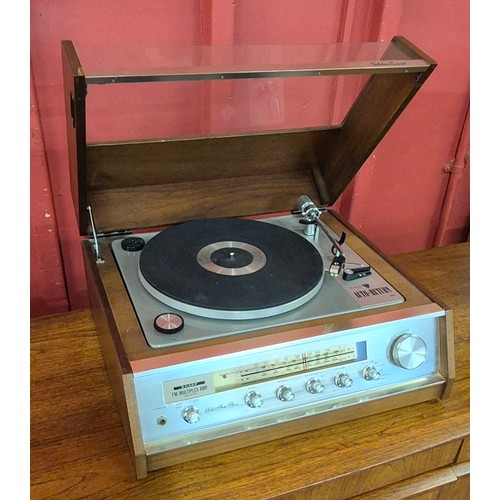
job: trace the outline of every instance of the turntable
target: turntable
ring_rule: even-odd
[[[156,49],[156,59],[84,49],[78,55],[71,41],[62,41],[72,192],[80,228],[93,315],[138,477],[163,467],[421,402],[443,399],[450,395],[454,374],[451,312],[415,283],[331,208],[335,201],[434,68],[435,62],[404,38],[398,36],[388,43],[288,47],[199,47],[167,55]],[[346,78],[359,90],[349,99],[349,108],[337,125],[278,131],[249,130],[240,134],[154,140],[90,143],[86,139],[87,93],[92,85],[273,79],[310,81],[330,77],[343,97],[351,94]]]

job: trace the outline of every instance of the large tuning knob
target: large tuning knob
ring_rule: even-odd
[[[423,339],[417,335],[405,334],[397,338],[392,345],[391,350],[392,358],[395,364],[405,369],[409,370],[417,368],[426,360],[427,354],[427,348]]]

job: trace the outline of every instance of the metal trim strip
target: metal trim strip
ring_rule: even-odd
[[[356,406],[362,403],[371,403],[389,398],[393,396],[411,393],[418,390],[436,387],[444,384],[445,380],[440,374],[428,377],[374,390],[368,394],[355,393],[346,397],[336,398],[331,398],[320,403],[313,403],[291,409],[286,409],[282,411],[241,421],[224,424],[215,428],[213,427],[193,433],[179,435],[173,438],[153,441],[144,443],[146,455],[150,456],[161,452],[170,451],[190,445],[222,438],[243,432],[260,429],[306,417]]]

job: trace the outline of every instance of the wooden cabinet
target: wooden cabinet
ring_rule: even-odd
[[[336,424],[342,429],[356,418],[449,396],[454,379],[452,312],[394,267],[390,260],[333,211],[331,207],[436,67],[436,62],[404,37],[394,37],[391,41],[325,45],[161,48],[123,47],[106,51],[88,47],[76,48],[70,40],[61,42],[65,90],[70,174],[74,204],[83,245],[91,307],[138,477],[163,467],[202,458]],[[312,200],[326,212],[320,225],[329,236],[325,260],[319,260],[318,276],[334,279],[331,245],[347,238],[354,252],[388,283],[401,295],[384,309],[372,303],[359,305],[349,292],[358,306],[306,318],[303,307],[293,320],[276,325],[266,322],[238,334],[152,349],[145,341],[145,326],[122,271],[112,247],[116,234],[168,226],[186,221],[241,216],[261,217],[295,209],[300,198]],[[397,327],[383,344],[379,337],[360,340],[360,349],[378,351],[387,365],[398,365],[394,352],[397,336],[412,329],[402,320],[432,316],[435,334],[429,337],[429,371],[418,375],[399,365],[401,379],[392,381],[387,368],[379,386],[366,389],[362,366],[356,369],[362,385],[354,387],[355,395],[328,393],[324,400],[303,400],[292,409],[275,408],[268,413],[231,417],[208,428],[180,429],[173,439],[174,421],[184,427],[186,419],[171,401],[166,402],[162,382],[157,384],[159,398],[147,411],[139,402],[138,379],[150,379],[151,372],[181,365],[169,356],[189,361],[267,349],[296,342],[304,345],[312,335],[308,328],[319,328],[315,338],[368,327],[374,332],[382,324]],[[298,81],[310,97],[318,90],[318,82],[335,88],[322,103],[331,109],[326,123],[311,122],[305,115],[308,107],[304,105],[297,121],[270,122],[271,126],[250,120],[245,129],[205,129],[190,137],[139,138],[110,142],[89,142],[87,130],[96,114],[90,98],[96,87],[108,86],[119,95],[99,118],[109,120],[110,126],[120,117],[133,125],[137,117],[129,112],[127,97],[137,88],[152,90],[144,96],[151,110],[157,94],[176,85],[211,84],[201,95],[202,106],[217,104],[215,84],[231,82],[231,99],[223,99],[223,109],[242,95],[245,110],[264,112],[268,102],[236,86],[241,82],[266,81],[268,89]],[[284,110],[301,105],[293,91],[291,100],[284,89],[281,101],[277,94],[270,100]],[[271,273],[273,284],[289,282],[309,258],[302,257],[291,276]],[[212,417],[221,397],[232,392],[212,389],[213,400],[205,409]],[[247,409],[243,392],[222,405]],[[182,364],[183,375],[168,374],[175,380],[193,376],[193,367]],[[269,261],[282,259],[283,251],[276,242]],[[267,397],[274,402],[277,388],[269,388]],[[262,290],[262,279],[255,285],[239,288]],[[426,343],[416,335],[407,337],[418,338],[427,357]],[[169,411],[169,426],[159,426]],[[222,239],[234,241],[242,236],[233,234]],[[184,282],[193,278],[193,272],[186,270]],[[191,409],[208,400],[189,402]],[[292,378],[291,372],[282,371],[282,379]],[[226,325],[232,317],[224,307]],[[298,363],[304,373],[314,369]],[[162,315],[155,313],[146,326]],[[281,359],[277,353],[268,366]],[[311,351],[331,348],[317,345]],[[235,390],[251,383],[246,379]],[[377,347],[365,347],[373,340]],[[143,389],[149,398],[152,389]],[[282,268],[290,269],[289,259]],[[202,269],[194,258],[195,269]],[[305,351],[293,355],[309,356]]]

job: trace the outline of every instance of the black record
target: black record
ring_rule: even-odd
[[[324,274],[322,257],[314,246],[301,235],[274,224],[246,219],[219,218],[185,222],[160,232],[145,245],[139,260],[139,271],[142,282],[151,293],[163,302],[195,314],[203,314],[205,310],[244,312],[241,318],[229,314],[227,318],[246,319],[245,311],[264,311],[265,316],[292,309],[287,304],[300,305],[303,297],[310,299],[320,288]]]

